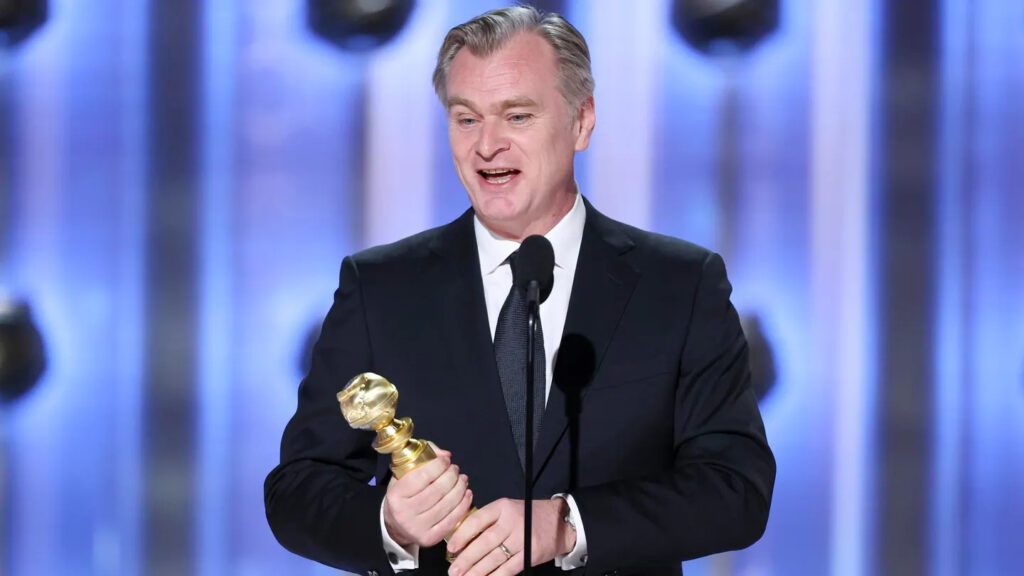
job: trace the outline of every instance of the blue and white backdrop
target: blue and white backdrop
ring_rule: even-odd
[[[330,302],[342,256],[452,219],[468,206],[447,151],[445,120],[429,85],[434,55],[447,28],[497,4],[480,0],[420,0],[400,34],[379,50],[349,54],[311,34],[299,1],[51,0],[48,21],[24,42],[0,52],[0,287],[31,305],[48,350],[48,370],[31,394],[2,407],[2,574],[331,574],[279,548],[263,519],[262,480],[276,462],[280,432],[294,408],[303,347]],[[561,4],[592,44],[598,122],[591,148],[577,160],[580,188],[602,211],[632,224],[696,241],[725,253],[739,310],[755,322],[776,373],[761,405],[780,468],[770,524],[763,540],[748,550],[686,564],[687,575],[1009,574],[1019,570],[1024,514],[1024,45],[1024,4],[998,1],[783,0],[779,29],[748,55],[715,60],[690,48],[671,27],[671,0],[566,1]]]

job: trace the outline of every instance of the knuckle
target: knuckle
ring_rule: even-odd
[[[453,498],[461,499],[467,492],[468,488],[465,484],[460,482],[455,485],[450,492],[453,496]]]
[[[436,506],[437,502],[443,497],[443,493],[437,487],[433,485],[423,490],[417,497],[423,504],[429,507]]]
[[[499,534],[495,531],[489,529],[486,534],[487,538],[488,548],[497,548],[499,544],[503,542],[504,538]]]
[[[435,539],[433,536],[432,530],[428,530],[424,532],[420,532],[415,540],[419,546],[424,547],[429,547],[437,543],[438,539]]]

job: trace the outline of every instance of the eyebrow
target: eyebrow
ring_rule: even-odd
[[[512,108],[519,108],[536,107],[537,103],[531,98],[524,96],[517,96],[505,100],[499,103],[498,109],[503,111]],[[462,97],[456,96],[448,98],[448,111],[454,107],[460,105],[470,109],[475,112],[477,109],[470,101]]]

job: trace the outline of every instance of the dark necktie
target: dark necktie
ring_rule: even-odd
[[[527,335],[528,306],[525,292],[517,289],[513,280],[513,285],[501,309],[494,337],[494,345],[497,367],[508,413],[521,464],[525,464],[525,437],[526,423],[525,410],[527,377],[526,366],[528,344]],[[534,406],[533,439],[535,445],[539,434],[540,424],[545,405],[546,388],[545,369],[545,357],[542,327],[538,317],[534,362]],[[513,252],[508,260],[515,278],[517,252]]]

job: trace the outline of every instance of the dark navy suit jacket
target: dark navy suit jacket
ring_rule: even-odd
[[[578,574],[680,574],[680,561],[753,544],[765,530],[776,469],[749,379],[748,347],[731,301],[722,258],[698,246],[624,225],[601,215],[587,202],[587,218],[554,378],[535,451],[535,497],[569,491],[577,503],[586,532],[589,558]],[[335,395],[355,374],[371,370],[391,380],[399,390],[398,415],[413,418],[416,436],[453,452],[453,459],[469,477],[477,507],[502,497],[522,498],[523,478],[496,369],[470,209],[456,221],[390,245],[364,251],[342,261],[339,287],[315,348],[311,370],[299,388],[298,408],[283,435],[280,465],[269,474],[265,486],[266,513],[275,536],[289,551],[352,572],[391,574],[380,531],[379,513],[389,475],[388,459],[371,450],[372,433],[351,430],[341,415]],[[419,574],[445,574],[443,544],[420,552]],[[565,574],[549,564],[540,573]]]

